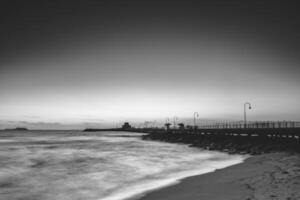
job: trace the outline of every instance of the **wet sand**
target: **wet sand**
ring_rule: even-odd
[[[269,153],[250,157],[243,163],[202,175],[191,177],[184,179],[178,184],[148,193],[138,199],[143,200],[296,200],[300,200],[300,154],[292,153]]]

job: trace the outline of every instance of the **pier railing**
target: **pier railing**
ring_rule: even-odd
[[[254,121],[256,122],[250,121],[246,123],[248,124],[246,124],[242,121],[238,121],[240,122],[236,122],[216,123],[207,125],[203,125],[196,127],[199,129],[233,129],[252,128],[250,129],[257,128],[265,128],[263,129],[270,128],[300,128],[300,122],[296,121]]]

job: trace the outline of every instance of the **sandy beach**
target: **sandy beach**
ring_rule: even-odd
[[[300,154],[282,153],[269,153],[251,157],[247,159],[243,163],[202,175],[191,177],[184,179],[178,184],[148,193],[139,199],[142,200],[213,200],[296,200],[300,199]]]

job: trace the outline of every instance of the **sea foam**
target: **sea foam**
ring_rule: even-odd
[[[207,151],[181,144],[175,144],[151,141],[144,141],[137,137],[124,137],[124,135],[131,135],[135,133],[119,132],[103,132],[89,135],[78,131],[52,132],[38,131],[15,135],[12,134],[8,137],[0,137],[1,144],[0,149],[0,184],[5,187],[0,187],[0,196],[5,199],[17,199],[22,198],[46,200],[51,199],[62,200],[75,200],[79,199],[94,200],[120,200],[143,194],[149,191],[177,183],[183,178],[209,172],[242,162],[245,156],[227,154],[219,152]]]

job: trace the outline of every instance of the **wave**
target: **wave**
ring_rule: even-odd
[[[1,143],[0,150],[0,193],[3,198],[12,200],[21,198],[46,200],[50,198],[60,200],[77,200],[81,199],[94,200],[120,200],[144,194],[146,192],[177,183],[183,178],[210,172],[222,168],[242,162],[247,156],[231,155],[219,152],[207,151],[185,145],[150,141],[144,141],[137,137],[122,137],[132,133],[120,132],[105,132],[89,135],[79,132],[41,132],[37,134],[22,135],[0,138]]]

